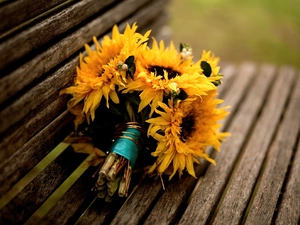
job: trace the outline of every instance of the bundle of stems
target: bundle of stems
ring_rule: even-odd
[[[98,173],[98,178],[95,185],[93,189],[94,190],[98,191],[98,198],[105,198],[105,201],[111,201],[113,196],[118,188],[118,195],[121,197],[127,197],[130,182],[132,173],[132,169],[128,160],[122,156],[112,152],[111,151],[106,158]]]

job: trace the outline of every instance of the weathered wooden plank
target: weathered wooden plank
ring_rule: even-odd
[[[94,202],[92,202],[91,206],[87,209],[85,213],[80,217],[78,221],[73,224],[80,225],[85,225],[87,224],[92,225],[105,224],[109,224],[110,222],[114,217],[116,213],[122,205],[123,204],[125,199],[124,198],[114,199],[113,202],[106,202],[102,199],[98,198],[95,198]]]
[[[298,77],[298,81],[294,87],[292,95],[281,123],[275,138],[266,157],[265,167],[262,173],[262,177],[258,186],[257,192],[255,194],[252,206],[244,224],[271,224],[273,216],[286,174],[293,152],[294,147],[297,143],[299,137],[300,123],[300,106],[299,102],[300,98],[300,80]]]
[[[7,131],[5,133],[1,139],[0,148],[3,151],[0,151],[0,157],[1,161],[0,164],[0,168],[3,161],[11,156],[15,151],[8,152],[8,149],[14,149],[16,150],[26,143],[29,140],[33,137],[39,132],[47,125],[53,121],[56,117],[65,111],[67,99],[67,96],[63,96],[57,98],[57,99],[39,112],[32,118],[26,118],[18,123]]]
[[[0,121],[1,125],[0,130],[0,134],[21,120],[25,118],[25,121],[30,119],[38,114],[41,110],[45,108],[58,98],[59,98],[59,91],[64,87],[71,84],[75,71],[75,67],[74,65],[77,61],[77,57],[69,61],[62,67],[46,78],[44,81],[30,89],[19,98],[13,102],[7,107],[3,109],[0,113]],[[18,126],[22,126],[19,123]],[[5,139],[2,136],[1,139]]]
[[[82,154],[77,154],[70,148],[66,150],[57,158],[29,184],[13,199],[3,208],[0,211],[0,224],[19,224],[24,223],[37,208],[47,199],[50,194],[54,192],[59,185],[77,168],[84,158],[86,156]]]
[[[144,223],[145,224],[175,224],[177,219],[180,217],[187,201],[191,194],[198,180],[186,173],[185,173],[183,177],[180,179],[173,178],[174,181],[167,181],[167,187],[152,210]],[[226,87],[230,89],[233,80],[236,74],[234,73],[236,68],[232,65],[226,65],[222,70],[224,77],[223,81]],[[195,165],[195,172],[197,177],[200,177],[205,169],[209,164],[206,160],[201,160],[201,165]],[[224,87],[222,90],[222,84],[219,88],[220,94],[220,98],[227,99],[226,95],[224,95]],[[243,92],[246,90],[240,89],[234,92],[239,96],[243,96]],[[209,149],[207,154],[211,154],[213,149]],[[228,120],[224,120],[224,128],[228,121]],[[226,93],[230,94],[229,92]],[[238,102],[235,103],[238,104]]]
[[[9,29],[13,28],[13,27],[25,22],[28,20],[33,18],[62,3],[66,1],[67,0],[54,0],[50,1],[46,0],[34,0],[36,1],[28,0],[21,0],[17,1],[13,1],[7,2],[7,4],[1,7],[0,8],[0,12],[1,18],[6,18],[0,22],[0,33],[3,33]]]
[[[258,119],[249,141],[244,151],[244,153],[237,166],[233,175],[227,192],[222,202],[213,224],[222,224],[226,221],[230,221],[231,224],[239,224],[241,221],[257,179],[266,154],[269,146],[275,133],[282,114],[285,109],[285,105],[289,95],[291,87],[294,81],[295,75],[295,71],[290,68],[281,68],[277,78],[270,94],[264,105],[263,111]],[[266,67],[264,73],[273,76],[275,73],[275,66],[269,66],[271,67]]]
[[[115,1],[116,0],[97,1],[99,0],[88,0],[84,1],[80,1],[61,11],[56,14],[25,30],[6,40],[0,44],[0,52],[5,53],[0,55],[0,71],[6,67],[11,66],[13,62],[14,62],[20,59],[24,56],[30,53],[37,52],[38,49],[50,41],[58,37],[65,32],[78,25]]]
[[[91,167],[86,170],[70,189],[71,191],[67,191],[66,193],[53,207],[42,219],[39,223],[46,224],[58,224],[62,225],[67,223],[69,224],[73,224],[88,206],[96,196],[97,192],[92,192],[91,189],[95,183],[95,179],[92,179],[92,176],[95,171],[96,167]]]
[[[73,118],[69,113],[65,112],[60,116],[52,122],[44,129],[19,149],[12,149],[11,157],[3,160],[0,167],[1,172],[0,181],[1,184],[0,189],[0,195],[2,195],[7,191],[23,177],[33,167],[41,160],[56,146],[71,132],[71,127],[69,124],[72,122]]]
[[[287,184],[284,190],[283,189],[283,194],[282,199],[278,208],[278,213],[275,222],[275,224],[282,225],[291,224],[295,224],[299,223],[300,213],[300,181],[299,177],[300,171],[300,142],[298,142],[298,147],[296,150],[293,163],[291,168],[290,173],[288,176]]]
[[[240,98],[241,104],[236,113],[231,115],[234,119],[227,130],[232,134],[222,145],[222,151],[216,155],[215,159],[217,163],[217,167],[209,166],[202,181],[190,201],[179,223],[180,224],[206,224],[211,217],[220,199],[235,163],[244,144],[247,139],[247,135],[251,129],[253,123],[262,106],[265,97],[273,77],[267,74],[265,74],[263,69],[258,72],[252,66],[248,66],[239,72],[239,76],[246,77],[256,75],[255,79],[250,88],[244,87],[241,88],[247,88],[247,96]],[[237,82],[237,87],[233,90],[238,90],[241,86]],[[228,105],[228,96],[226,102]],[[234,98],[237,96],[231,96]]]
[[[139,224],[143,223],[144,217],[147,213],[152,208],[156,201],[156,198],[158,198],[163,190],[160,179],[152,180],[154,179],[146,178],[139,186],[136,191],[132,193],[132,194],[127,200],[111,222],[111,225],[116,224]]]
[[[40,77],[45,75],[52,68],[79,50],[86,43],[91,41],[93,36],[99,36],[104,34],[107,30],[111,29],[114,24],[118,23],[131,15],[131,17],[127,19],[127,22],[132,24],[133,22],[138,21],[138,26],[143,27],[152,19],[154,19],[161,12],[163,8],[162,6],[166,4],[166,1],[152,1],[151,8],[153,12],[149,13],[149,6],[143,8],[136,12],[135,11],[150,0],[143,0],[135,2],[132,0],[128,0],[122,2],[85,25],[62,39],[18,68],[9,74],[0,78],[0,89],[6,91],[0,95],[0,104],[1,104],[27,86],[32,82]],[[30,74],[30,76],[24,76],[24,74]],[[22,79],[18,78],[22,77]]]

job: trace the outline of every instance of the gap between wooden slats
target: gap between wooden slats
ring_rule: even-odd
[[[92,188],[96,180],[91,177],[95,171],[96,167],[87,167],[87,161],[92,157],[88,157],[62,184],[41,206],[26,222],[25,224],[30,224],[37,223],[37,221],[42,224],[58,224],[62,225],[67,223],[72,224],[76,221],[81,214],[94,198],[97,192],[91,192],[91,186]],[[70,188],[72,188],[72,192],[65,192]],[[56,208],[52,206],[56,204]],[[55,200],[60,199],[58,202]],[[43,215],[48,214],[45,216]]]
[[[273,76],[275,82],[264,105],[262,112],[258,118],[249,140],[246,146],[243,154],[236,164],[235,168],[230,180],[227,185],[228,189],[224,198],[216,212],[216,216],[214,220],[213,224],[221,224],[225,221],[231,221],[232,224],[239,224],[241,221],[249,201],[267,151],[275,133],[282,114],[285,108],[286,102],[290,92],[290,87],[294,81],[294,75],[293,71],[287,71],[281,68],[277,77]],[[275,66],[270,66],[265,73],[269,73],[271,75],[276,73]],[[282,84],[286,84],[283,87]]]
[[[283,184],[292,155],[298,140],[300,127],[300,107],[299,103],[300,95],[300,80],[299,76],[293,90],[288,105],[273,142],[269,150],[265,160],[265,164],[263,169],[261,172],[261,181],[257,184],[255,196],[253,198],[253,203],[250,207],[249,213],[245,219],[245,224],[270,224],[272,220]]]
[[[102,36],[106,31],[111,29],[113,25],[123,20],[128,16],[133,15],[132,18],[131,23],[138,20],[139,21],[138,25],[142,27],[151,19],[155,18],[161,10],[166,1],[161,1],[159,2],[155,1],[151,4],[154,6],[161,6],[157,9],[152,11],[151,14],[145,14],[145,10],[142,8],[137,12],[135,12],[149,0],[145,0],[134,2],[132,0],[128,0],[120,3],[106,12],[104,12],[96,18],[69,34],[58,42],[46,49],[12,72],[1,78],[0,79],[0,89],[7,90],[0,97],[0,104],[2,104],[21,90],[32,82],[40,77],[45,75],[48,71],[75,53],[78,58],[78,50],[82,49],[84,44],[90,42],[93,36]],[[30,76],[24,76],[24,74],[30,74]],[[18,79],[22,76],[22,80]]]
[[[10,140],[16,131],[18,133],[18,128],[23,126],[29,134],[29,138],[31,138],[31,134],[39,131],[37,127],[25,127],[30,121],[36,117],[39,119],[39,129],[41,129],[49,123],[49,121],[41,119],[38,114],[43,113],[42,111],[59,98],[60,98],[59,93],[60,90],[70,84],[75,72],[75,68],[74,63],[77,62],[77,59],[73,59],[49,76],[43,81],[35,86],[23,95],[9,106],[0,112],[0,121],[1,125],[0,130],[2,133],[8,129],[8,128],[14,132],[5,132],[1,139],[1,143],[5,146],[5,149],[2,149],[1,159],[10,157],[13,152],[8,149],[12,148],[16,149],[26,142],[29,139],[20,140],[16,143],[11,143],[6,141],[6,139]],[[57,105],[58,109],[53,111],[60,112],[61,108],[66,108],[66,97],[65,101]],[[19,123],[22,119],[26,122]]]
[[[59,143],[71,132],[71,122],[73,121],[73,117],[68,113],[66,112],[57,118],[46,127],[39,133],[24,145],[17,150],[12,151],[12,156],[8,159],[4,160],[4,162],[1,166],[2,175],[0,176],[0,180],[1,184],[0,189],[1,196],[7,191],[15,184],[42,159]]]
[[[0,44],[0,52],[6,53],[0,55],[0,71],[12,65],[14,62],[19,60],[23,57],[30,53],[36,52],[38,49],[52,40],[59,37],[59,36],[78,25],[103,9],[108,6],[116,0],[97,1],[99,0],[87,0],[85,1],[80,1],[61,11],[54,15],[31,27],[26,30],[22,31],[14,36],[5,41]]]
[[[174,178],[170,181],[166,181],[167,183],[166,185],[167,187],[151,211],[149,215],[150,216],[146,215],[145,219],[144,224],[156,224],[160,223],[167,224],[175,224],[176,220],[179,218],[183,211],[186,206],[187,202],[190,197],[197,182],[201,182],[202,177],[205,170],[210,163],[204,160],[200,160],[200,165],[195,165],[195,172],[198,179],[196,179],[187,173],[185,173],[181,179]],[[236,73],[236,67],[232,65],[228,65],[221,68],[222,69],[221,73],[224,74],[223,80],[223,84],[218,87],[220,94],[218,97],[225,100],[225,104],[227,104],[227,98],[226,94],[231,88],[233,84]],[[224,120],[222,130],[225,131],[228,124],[228,120]],[[212,147],[206,151],[210,156],[213,151]],[[243,95],[239,93],[241,97]],[[242,89],[239,91],[243,91]]]
[[[16,224],[24,223],[41,204],[47,199],[50,194],[54,192],[59,185],[76,169],[86,156],[87,155],[79,154],[75,153],[72,148],[68,148],[45,169],[30,183],[15,197],[3,208],[0,211],[0,220],[1,224],[11,223]]]
[[[259,70],[252,65],[244,65],[244,70],[239,70],[239,76],[248,80],[246,84],[249,84],[254,76],[255,78],[250,87],[247,85],[242,85],[242,82],[237,82],[236,87],[232,87],[233,91],[233,95],[237,95],[235,92],[241,88],[244,89],[247,95],[239,99],[241,103],[236,113],[235,113],[228,129],[232,136],[222,144],[222,151],[216,155],[217,166],[215,167],[210,166],[207,171],[200,185],[190,201],[179,223],[180,224],[184,224],[188,222],[190,224],[204,224],[208,222],[213,214],[229,179],[235,163],[239,156],[241,150],[247,140],[247,134],[251,131],[253,123],[261,108],[264,101],[265,95],[268,91],[272,77],[267,75],[263,74],[264,70]],[[234,100],[236,96],[232,96]]]
[[[282,196],[281,200],[279,203],[275,221],[275,224],[281,225],[290,224],[295,224],[299,223],[300,213],[300,181],[299,177],[300,171],[300,138],[298,135],[298,146],[295,151],[295,153],[290,170],[288,176],[288,178],[284,187],[281,194]]]
[[[9,30],[20,24],[25,22],[39,15],[64,2],[66,2],[66,0],[51,0],[53,1],[43,0],[36,1],[28,0],[20,0],[18,1],[11,1],[6,4],[2,6],[0,6],[0,13],[1,17],[6,19],[1,21],[0,26],[0,35]]]
[[[61,143],[55,147],[46,157],[39,161],[39,163],[35,166],[22,178],[7,192],[1,196],[0,201],[0,209],[1,209],[11,201],[17,194],[21,192],[24,187],[28,184],[43,170],[69,146],[69,144],[65,143]]]

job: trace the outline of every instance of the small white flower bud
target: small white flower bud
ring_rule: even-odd
[[[127,64],[123,64],[122,66],[122,70],[128,70],[128,65]]]

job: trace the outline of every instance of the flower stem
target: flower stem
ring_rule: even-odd
[[[106,158],[104,163],[99,172],[99,177],[105,178],[106,177],[109,170],[114,163],[116,158],[117,158],[117,155],[114,153],[109,153],[109,154]]]
[[[128,164],[124,171],[124,174],[120,183],[119,188],[118,195],[121,197],[127,197],[132,173],[132,169],[129,162],[128,163]]]

